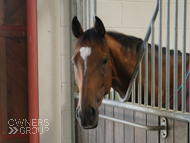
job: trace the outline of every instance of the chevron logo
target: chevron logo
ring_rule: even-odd
[[[19,130],[15,127],[12,127],[14,128],[10,127],[8,128],[12,130],[7,134],[17,134],[15,133]]]

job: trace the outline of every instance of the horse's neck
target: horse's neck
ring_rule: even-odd
[[[129,83],[131,79],[131,76],[134,70],[138,56],[138,53],[135,52],[135,50],[133,51],[129,48],[122,47],[122,45],[110,36],[106,35],[107,41],[110,48],[110,52],[112,68],[112,86],[116,91],[120,93],[120,95],[124,97],[128,87]]]

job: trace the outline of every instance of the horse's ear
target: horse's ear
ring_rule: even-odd
[[[103,38],[105,35],[105,28],[101,20],[96,16],[95,17],[95,29],[98,34]]]
[[[72,21],[72,29],[73,35],[77,38],[78,38],[83,34],[83,30],[80,23],[79,22],[76,16],[75,16]]]

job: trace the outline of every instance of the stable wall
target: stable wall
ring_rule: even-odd
[[[40,136],[40,143],[71,143],[71,118],[70,79],[70,36],[69,29],[70,31],[69,22],[69,0],[37,0],[37,11],[38,41],[38,61],[39,95],[39,118],[43,120],[48,118],[49,122],[49,131],[43,132]]]
[[[50,143],[71,143],[71,111],[70,70],[70,29],[69,0],[37,0],[38,34],[38,65],[39,87],[39,115],[40,119],[49,119],[49,131],[42,134],[40,134],[40,142],[43,143],[49,142]],[[97,14],[103,21],[107,30],[115,30],[126,34],[144,38],[148,26],[155,6],[155,0],[97,0]],[[190,30],[190,1],[188,1],[187,10],[188,8],[187,17],[187,51],[190,51]],[[164,1],[163,8],[163,46],[165,46],[165,30],[166,26],[165,13],[166,4]],[[173,48],[173,40],[174,16],[171,16],[171,48]],[[182,35],[182,15],[179,18],[179,37]],[[155,39],[155,43],[158,43],[158,25],[156,22],[155,26],[156,30]],[[171,12],[174,8],[174,0],[171,0]],[[180,0],[179,11],[182,13],[182,1]],[[179,47],[180,49],[182,47],[181,38],[179,38]]]
[[[38,20],[37,18],[38,34],[38,68],[39,90],[39,118],[43,120],[48,118],[49,122],[49,132],[43,132],[40,136],[40,143],[50,142],[54,142],[59,143],[61,138],[61,126],[60,128],[61,122],[61,81],[60,64],[61,60],[60,53],[60,13],[59,0],[53,0],[55,1],[47,0],[37,0],[37,14]]]

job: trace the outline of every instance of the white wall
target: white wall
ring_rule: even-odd
[[[70,39],[69,40],[70,35],[69,30],[70,30],[69,23],[69,0],[37,0],[37,14],[38,20],[37,24],[38,28],[38,65],[39,87],[39,118],[44,120],[45,119],[49,119],[49,131],[42,134],[40,134],[40,143],[71,143],[71,111],[70,86],[70,43],[69,45]]]
[[[124,33],[129,35],[133,35],[139,37],[144,38],[145,34],[155,7],[155,4],[156,0],[98,0],[97,3],[97,15],[101,18],[104,23],[107,30],[112,30]],[[171,6],[170,10],[171,14],[170,19],[171,20],[170,25],[170,43],[171,47],[169,48],[173,49],[174,41],[174,0],[171,0]],[[178,46],[180,50],[182,46],[182,18],[183,11],[182,13],[183,8],[182,3],[183,5],[183,0],[179,0],[179,16],[178,20],[179,24],[178,25],[179,32],[178,41],[179,39]],[[190,52],[190,1],[188,0],[187,3],[187,51]],[[163,0],[163,31],[162,29],[163,36],[162,41],[163,39],[163,46],[165,46],[166,40],[166,0]],[[158,16],[157,19],[155,23],[155,43],[158,43]]]

